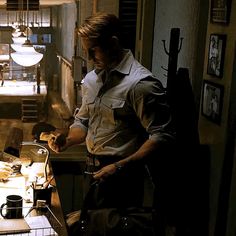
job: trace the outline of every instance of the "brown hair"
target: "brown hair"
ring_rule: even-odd
[[[119,40],[120,39],[121,29],[121,25],[120,21],[115,15],[101,12],[99,12],[85,19],[84,23],[79,27],[78,32],[79,36],[86,38],[90,40],[96,40],[100,46],[104,45],[105,46],[108,41],[112,36],[116,36]]]

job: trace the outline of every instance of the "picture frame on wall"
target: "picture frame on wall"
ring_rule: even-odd
[[[201,111],[203,116],[207,118],[209,120],[219,125],[220,125],[221,121],[222,112],[223,100],[224,92],[224,88],[222,85],[214,83],[210,81],[205,80],[203,81],[202,100]]]
[[[222,78],[223,76],[224,59],[225,55],[226,39],[226,35],[224,34],[211,34],[210,36],[209,43],[208,60],[207,73],[216,77]]]
[[[232,0],[211,0],[211,11],[210,18],[212,23],[229,24],[230,19],[231,5]]]

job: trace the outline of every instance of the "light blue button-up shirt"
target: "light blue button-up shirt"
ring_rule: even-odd
[[[170,117],[169,108],[166,103],[166,94],[161,82],[152,75],[152,73],[142,66],[133,56],[130,50],[126,50],[125,56],[118,66],[117,66],[107,74],[105,70],[99,71],[93,70],[87,74],[82,83],[82,104],[71,127],[80,127],[87,132],[86,143],[88,151],[93,154],[100,155],[114,155],[126,157],[138,150],[146,138],[153,139],[161,141],[168,132]]]

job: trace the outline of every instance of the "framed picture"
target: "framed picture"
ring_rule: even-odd
[[[226,39],[226,35],[222,34],[211,34],[210,37],[209,43],[208,60],[207,73],[214,76],[219,77],[221,78],[223,75],[224,59],[225,53]]]
[[[211,18],[211,22],[214,23],[229,24],[230,17],[231,5],[232,0],[211,0],[211,15],[210,13]]]
[[[202,115],[204,116],[211,121],[217,124],[220,124],[221,122],[222,108],[223,103],[223,99],[224,87],[221,85],[205,80],[203,81],[202,100],[202,107],[201,105],[202,111]]]

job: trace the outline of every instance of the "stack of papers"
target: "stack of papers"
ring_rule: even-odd
[[[43,216],[36,216],[28,217],[21,219],[4,219],[0,220],[0,235],[6,235],[11,234],[25,236],[58,236],[58,235],[54,229],[53,229],[46,216],[42,215]]]
[[[25,233],[30,232],[30,228],[25,219],[1,219],[0,222],[0,235],[12,234],[22,233],[20,234]],[[26,234],[22,234],[24,235]]]
[[[53,229],[46,216],[42,215],[43,216],[37,216],[29,217],[25,218],[26,221],[31,229],[30,233],[22,234],[20,235],[37,236],[56,236],[58,235],[54,229]]]

